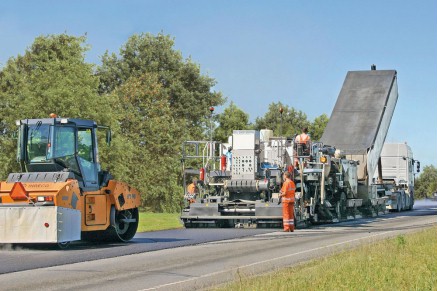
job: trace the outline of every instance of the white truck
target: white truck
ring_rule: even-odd
[[[382,175],[383,184],[388,198],[386,202],[386,209],[399,212],[403,210],[412,210],[414,203],[414,167],[416,163],[418,173],[420,170],[420,161],[414,160],[412,151],[410,147],[407,143],[385,143],[381,153]]]

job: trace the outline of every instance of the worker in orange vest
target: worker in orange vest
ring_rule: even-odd
[[[282,199],[283,211],[283,224],[284,232],[293,232],[295,227],[294,226],[294,213],[295,195],[295,191],[296,187],[294,182],[291,179],[292,176],[290,172],[284,172],[283,176],[284,182],[279,195]]]
[[[307,144],[311,139],[309,135],[308,134],[308,129],[309,128],[305,127],[302,129],[302,133],[295,138],[297,139],[295,139],[297,143],[302,143]]]
[[[310,155],[310,143],[311,139],[309,135],[308,134],[308,128],[304,127],[301,134],[296,136],[295,139],[295,144],[298,157],[299,156],[306,156]],[[295,158],[294,163],[297,167],[298,163],[298,160],[299,159]]]
[[[190,204],[195,202],[195,199],[198,193],[197,182],[197,178],[193,178],[192,183],[187,186],[187,193],[186,197]]]
[[[187,186],[187,190],[188,194],[196,194],[197,190],[197,185],[196,187],[197,181],[198,180],[194,178],[191,183]]]

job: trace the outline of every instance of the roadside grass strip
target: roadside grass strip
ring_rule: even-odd
[[[418,232],[405,235],[399,235],[393,238],[364,245],[357,248],[302,264],[297,266],[276,271],[265,275],[253,277],[246,277],[240,276],[239,280],[212,290],[437,290],[437,227],[431,227]]]
[[[142,232],[162,230],[175,229],[182,228],[183,226],[179,218],[181,213],[158,213],[144,212],[140,212],[139,224],[137,232]]]

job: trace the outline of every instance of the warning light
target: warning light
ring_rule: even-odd
[[[49,223],[45,222],[47,223],[44,223],[44,226],[47,228],[50,226]]]
[[[54,113],[50,113],[49,117],[50,115],[50,118],[57,118],[57,114]]]
[[[326,163],[327,161],[327,157],[325,156],[321,156],[320,159],[321,164],[322,163]]]
[[[54,201],[53,196],[38,196],[37,199],[38,202],[52,202]]]

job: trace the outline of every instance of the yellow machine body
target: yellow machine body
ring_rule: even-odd
[[[0,182],[0,200],[4,205],[7,204],[13,206],[12,204],[30,207],[37,206],[51,205],[78,210],[81,212],[81,231],[85,231],[106,230],[110,225],[110,210],[113,205],[117,211],[130,209],[139,207],[141,203],[140,196],[137,190],[122,182],[114,180],[109,181],[108,186],[103,188],[99,191],[85,192],[81,194],[77,180],[71,180],[66,182],[34,182],[26,183],[16,182],[22,184],[25,190],[23,198],[14,200],[11,196],[13,187],[17,183]],[[39,199],[45,201],[38,201],[38,197],[43,197]],[[28,197],[25,200],[24,196]]]

